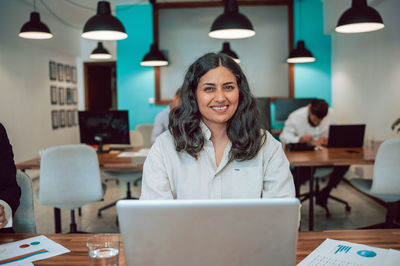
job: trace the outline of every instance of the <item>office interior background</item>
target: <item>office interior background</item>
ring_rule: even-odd
[[[83,63],[94,61],[88,57],[98,42],[83,39],[81,35],[84,22],[95,13],[96,1],[80,1],[80,5],[94,9],[90,10],[71,4],[78,1],[56,1],[36,0],[36,8],[44,22],[55,36],[49,40],[29,40],[18,37],[19,31],[33,10],[33,0],[0,0],[0,81],[0,120],[6,128],[14,151],[15,161],[19,162],[37,156],[39,150],[58,145],[80,143],[78,126],[52,129],[52,110],[85,110],[85,80]],[[366,123],[366,139],[382,140],[399,136],[390,126],[400,115],[400,19],[397,13],[400,8],[400,0],[371,0],[367,3],[377,10],[384,20],[385,28],[375,32],[352,34],[341,34],[333,31],[340,16],[351,4],[351,0],[294,0],[294,43],[303,39],[316,59],[315,63],[294,64],[294,96],[300,98],[315,97],[325,99],[335,110],[337,123]],[[129,37],[125,40],[103,42],[112,55],[111,61],[116,61],[117,106],[119,110],[129,110],[131,130],[141,123],[153,123],[155,116],[166,106],[154,104],[155,92],[154,69],[139,64],[153,41],[153,30],[152,7],[149,2],[140,0],[116,0],[111,2],[116,16],[124,25]],[[257,87],[256,96],[273,97],[288,96],[288,66],[286,59],[289,52],[286,38],[279,51],[279,46],[273,48],[281,57],[272,72],[280,74],[284,73],[285,83],[267,83],[264,88]],[[242,60],[242,66],[245,71],[257,62],[257,55],[264,52],[252,48],[251,43],[269,38],[258,34],[252,39],[231,41],[231,45]],[[49,61],[76,67],[76,83],[70,86],[65,82],[52,81],[49,77]],[[67,87],[77,88],[77,105],[51,105],[51,85]],[[167,53],[172,67],[179,57],[173,58],[172,47],[167,47],[168,36],[164,36],[159,27],[160,48]],[[252,75],[263,75],[270,70],[260,68],[249,76],[249,84],[258,83]],[[193,53],[193,58],[200,56],[195,45],[189,45],[183,53]],[[177,88],[173,87],[165,94],[167,99]],[[243,13],[251,20],[253,15],[243,9]],[[220,40],[214,50],[219,52],[222,44]],[[164,22],[166,30],[174,31]],[[253,54],[253,59],[243,56]],[[260,32],[269,32],[261,27]],[[178,42],[188,41],[183,37]],[[244,45],[239,42],[245,42],[250,45]],[[283,125],[272,125],[278,128]]]

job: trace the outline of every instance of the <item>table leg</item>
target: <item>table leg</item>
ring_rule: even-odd
[[[54,208],[54,213],[55,229],[55,233],[61,233],[61,212],[59,208]]]
[[[313,173],[312,168],[313,167],[306,167],[304,173],[305,174],[309,177],[309,191],[310,195],[309,202],[309,231],[313,231],[313,220],[314,216],[313,211],[314,203],[313,205],[314,199],[314,178],[312,174]]]

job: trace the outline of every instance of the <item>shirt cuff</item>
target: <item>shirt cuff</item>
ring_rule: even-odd
[[[6,226],[3,228],[7,228],[12,227],[12,212],[11,208],[8,203],[2,200],[0,200],[0,205],[3,205],[4,207],[5,216],[7,220],[8,221]]]

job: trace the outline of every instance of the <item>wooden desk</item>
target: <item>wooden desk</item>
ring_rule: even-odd
[[[382,229],[380,230],[346,230],[334,231],[312,232],[299,232],[296,256],[296,264],[300,262],[316,248],[327,238],[346,241],[373,246],[376,247],[389,249],[390,248],[400,250],[400,229]],[[46,236],[58,243],[71,250],[71,252],[40,261],[35,262],[34,265],[66,265],[70,266],[79,265],[89,265],[88,252],[86,245],[86,240],[93,234],[46,234]],[[0,244],[8,243],[30,237],[36,236],[39,234],[2,234],[0,237]],[[122,266],[126,265],[124,255],[124,251],[121,243],[120,265]]]
[[[299,195],[299,186],[298,181],[300,176],[305,176],[309,178],[309,187],[310,199],[313,199],[314,195],[314,179],[312,175],[312,168],[315,167],[324,166],[328,167],[335,166],[362,165],[370,165],[374,163],[377,152],[381,142],[376,142],[372,147],[352,148],[325,148],[313,151],[294,151],[286,152],[286,155],[292,167],[295,167],[295,177],[296,195]],[[309,230],[313,231],[313,220],[314,216],[313,211],[313,200],[309,200]]]
[[[136,171],[142,171],[143,167],[143,164],[137,164],[131,163],[131,158],[127,157],[117,157],[121,152],[115,151],[108,153],[98,153],[99,165],[101,169],[111,171],[127,171],[131,172]],[[23,171],[30,170],[40,170],[40,158],[36,157],[16,164],[16,168]],[[54,208],[55,232],[57,233],[61,233],[61,213],[59,208]]]

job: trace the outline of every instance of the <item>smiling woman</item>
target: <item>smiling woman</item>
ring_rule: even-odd
[[[281,146],[269,133],[261,129],[258,120],[259,116],[255,100],[250,90],[247,80],[240,67],[233,59],[222,53],[209,53],[199,58],[189,67],[179,93],[181,104],[170,112],[169,119],[169,130],[158,137],[152,147],[144,165],[141,199],[176,199],[239,198],[283,197],[294,197],[294,186],[288,163]]]

